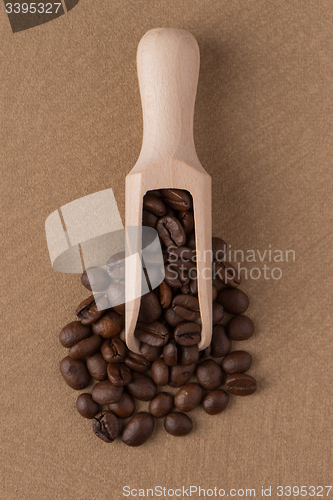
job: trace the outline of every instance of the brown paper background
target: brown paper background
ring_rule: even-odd
[[[259,499],[261,485],[273,487],[272,499],[277,485],[329,485],[331,480],[332,322],[332,83],[333,69],[332,36],[333,7],[330,1],[313,2],[246,0],[138,1],[134,2],[83,0],[68,14],[42,26],[13,35],[2,3],[0,7],[1,197],[1,499],[83,499],[121,499],[123,485],[140,488],[200,485],[205,488],[256,488]],[[108,446],[91,434],[91,422],[80,417],[75,410],[76,393],[64,384],[57,367],[65,352],[58,342],[59,329],[74,318],[74,307],[88,295],[76,276],[55,273],[50,264],[44,230],[45,218],[68,201],[111,186],[124,215],[124,179],[139,155],[142,133],[141,107],[136,74],[136,46],[146,30],[162,26],[187,28],[197,38],[201,52],[201,67],[195,115],[195,140],[199,158],[213,179],[213,232],[238,249],[294,249],[297,261],[282,264],[282,280],[247,280],[243,287],[252,300],[248,314],[256,324],[256,336],[235,348],[246,348],[255,358],[250,373],[258,379],[259,389],[251,398],[233,398],[225,413],[211,418],[199,409],[192,412],[196,432],[179,440],[165,433],[159,421],[153,438],[140,448],[129,448],[119,441]]]

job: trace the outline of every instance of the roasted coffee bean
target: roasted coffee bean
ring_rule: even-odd
[[[213,302],[213,307],[212,305],[213,310],[212,313],[213,325],[217,325],[223,319],[224,315],[224,310],[222,305],[217,302]]]
[[[241,283],[241,277],[237,270],[236,270],[234,266],[228,262],[220,261],[222,262],[214,262],[214,274],[219,280],[223,284],[234,288],[238,287]]]
[[[84,271],[81,277],[81,281],[84,286],[89,290],[95,292],[99,292],[103,291],[107,289],[111,282],[110,278],[107,273],[103,268],[97,267],[90,267]]]
[[[88,419],[90,419],[94,418],[96,414],[98,414],[100,410],[99,406],[92,398],[91,394],[87,393],[83,393],[78,396],[78,397],[76,401],[76,407],[78,412],[84,417]]]
[[[92,329],[94,333],[103,337],[104,338],[112,338],[117,336],[124,327],[124,320],[122,316],[113,310],[108,310],[97,322],[92,325]]]
[[[137,327],[134,333],[135,335],[140,341],[156,347],[164,346],[167,342],[169,338],[169,333],[167,327],[161,323],[156,321],[152,323],[146,323],[142,322],[138,323]]]
[[[213,284],[212,287],[212,300],[213,302],[217,299],[218,291],[217,287]]]
[[[91,327],[87,325],[83,325],[80,321],[73,321],[62,328],[62,329],[59,335],[59,341],[63,347],[70,348],[82,340],[91,336],[92,332]]]
[[[189,288],[190,294],[195,295],[198,293],[198,285],[196,277],[195,279],[191,279],[189,286]]]
[[[185,282],[189,281],[188,278],[195,278],[197,272],[196,268],[196,264],[190,261],[174,260],[176,261],[173,261],[169,264],[172,268],[176,270],[178,274],[178,279]]]
[[[213,260],[216,261],[222,261],[224,258],[225,254],[227,250],[227,245],[225,241],[220,238],[216,237],[212,237],[212,246]]]
[[[127,386],[127,390],[131,395],[139,400],[145,401],[149,401],[155,397],[157,390],[156,385],[151,378],[141,373],[133,371],[132,378],[131,382]]]
[[[109,381],[110,380],[106,380],[97,383],[93,386],[92,391],[93,400],[102,405],[105,405],[119,401],[122,395],[123,391],[123,386],[116,386]]]
[[[183,346],[179,346],[179,364],[186,366],[188,366],[198,362],[199,356],[199,352],[200,352],[197,345],[190,346],[186,346],[182,345]]]
[[[193,423],[190,417],[184,413],[180,412],[171,412],[165,417],[164,422],[164,427],[166,431],[170,434],[174,436],[184,436],[188,434],[192,431],[193,427]]]
[[[174,404],[173,403],[173,399],[172,395],[166,392],[162,392],[156,395],[155,398],[150,401],[149,406],[149,411],[154,417],[158,418],[165,417],[169,413],[170,413],[173,408]]]
[[[195,321],[200,318],[199,302],[197,298],[191,295],[187,295],[179,294],[173,298],[172,304],[172,308],[177,315],[188,321]]]
[[[201,386],[207,390],[212,390],[217,388],[222,385],[223,379],[223,372],[221,367],[213,360],[207,359],[197,367],[196,374],[197,379]]]
[[[181,287],[180,290],[181,294],[188,295],[192,294],[191,293],[190,290],[190,286],[191,281],[186,285]]]
[[[192,232],[194,227],[194,218],[192,212],[188,211],[180,211],[178,214],[178,218],[182,224],[186,235]]]
[[[104,442],[111,443],[116,439],[119,433],[119,423],[117,418],[112,412],[108,411],[104,411],[96,415],[92,423],[93,432],[94,432],[96,436],[103,440]]]
[[[87,368],[90,374],[95,380],[100,381],[107,379],[107,363],[100,352],[97,352],[87,358],[86,363]]]
[[[185,345],[187,346],[194,345],[198,344],[201,338],[201,327],[197,323],[189,322],[183,322],[176,327],[174,331],[174,337],[177,343],[181,345]]]
[[[153,417],[149,413],[143,412],[139,412],[132,417],[125,427],[122,434],[122,440],[126,445],[131,446],[139,446],[145,443],[153,433],[155,423]]]
[[[220,389],[215,389],[207,394],[204,398],[202,402],[202,406],[206,413],[210,415],[215,415],[222,412],[227,406],[229,401],[229,396],[224,390]]]
[[[145,194],[149,194],[149,195],[157,197],[157,198],[161,198],[162,196],[159,190],[157,189],[155,190],[150,190]]]
[[[252,377],[246,374],[234,374],[230,375],[226,378],[225,385],[226,390],[232,394],[242,396],[250,395],[254,393],[257,387],[256,380]]]
[[[156,290],[157,291],[157,295],[159,299],[161,306],[164,309],[170,306],[170,305],[172,301],[172,291],[170,287],[166,282],[164,279],[162,282]]]
[[[156,295],[154,292],[149,292],[141,297],[141,301],[139,315],[139,320],[147,323],[151,323],[157,320],[160,316],[162,312],[162,308]]]
[[[124,363],[132,370],[139,372],[143,372],[147,371],[150,367],[151,366],[151,362],[146,359],[145,357],[139,354],[132,352],[130,352],[128,356],[124,358]]]
[[[61,360],[60,365],[60,372],[65,381],[72,389],[77,390],[81,390],[88,386],[90,381],[90,376],[87,369],[85,362],[82,360],[77,360],[67,356]]]
[[[129,367],[123,363],[109,363],[107,368],[107,372],[109,380],[116,386],[120,386],[121,387],[127,385],[131,381],[132,377],[132,373]]]
[[[141,342],[140,348],[140,352],[142,356],[144,356],[147,360],[152,362],[158,359],[161,355],[163,351],[163,347],[157,347],[144,343]]]
[[[147,226],[156,229],[156,225],[158,221],[158,217],[152,213],[146,210],[143,210],[142,223],[143,226]]]
[[[219,358],[227,355],[230,351],[232,342],[231,341],[227,334],[225,326],[221,325],[217,325],[213,327],[212,339],[211,344],[211,356],[215,358]]]
[[[125,328],[123,328],[119,334],[119,338],[125,345],[126,343],[126,335]]]
[[[183,322],[183,318],[182,318],[175,313],[172,308],[173,307],[168,307],[170,308],[165,309],[164,314],[163,313],[164,318],[168,324],[174,327],[178,326],[179,324]]]
[[[176,388],[180,387],[188,382],[193,374],[196,368],[195,364],[187,366],[179,365],[179,364],[170,368],[170,377],[168,385],[171,387]]]
[[[122,251],[113,255],[108,261],[106,265],[107,270],[108,274],[112,279],[114,281],[120,282],[123,283],[125,279],[125,253],[126,252]]]
[[[181,246],[179,247],[172,247],[168,249],[168,260],[170,264],[174,264],[173,263],[178,261],[183,262],[190,262],[195,263],[196,259],[196,251],[186,246]]]
[[[160,238],[163,242],[167,248],[176,246],[177,247],[184,245],[186,241],[186,237],[184,229],[180,221],[174,217],[166,215],[166,216],[160,218],[156,225],[156,229],[158,233]]]
[[[156,216],[161,217],[166,214],[166,207],[162,200],[159,198],[149,193],[148,193],[144,196],[143,201],[143,207],[144,209],[149,211],[156,215]]]
[[[183,412],[187,412],[191,411],[199,405],[204,395],[204,391],[202,387],[197,383],[190,383],[183,386],[174,397],[174,404],[178,410]]]
[[[204,361],[210,356],[211,352],[211,345],[208,345],[206,348],[200,351],[199,352],[199,356],[198,363],[202,363]]]
[[[242,291],[238,289],[227,287],[229,288],[224,288],[220,290],[218,294],[217,301],[223,306],[225,311],[231,314],[235,314],[239,315],[246,311],[249,305],[249,300],[247,295]]]
[[[151,366],[151,375],[153,380],[157,386],[164,386],[168,384],[169,378],[169,368],[164,359],[161,358],[154,361]]]
[[[67,355],[74,359],[82,359],[95,353],[100,347],[103,341],[101,337],[97,335],[94,335],[90,337],[81,341],[70,349]]]
[[[126,345],[118,338],[114,338],[112,339],[108,339],[104,341],[101,348],[101,352],[105,360],[110,363],[118,363],[124,360],[126,355],[127,351]]]
[[[105,309],[110,308],[110,303],[105,295],[101,295],[96,297],[91,296],[86,299],[78,306],[76,310],[76,314],[80,320],[82,324],[87,325],[91,324],[95,322],[105,313]],[[101,310],[97,309],[97,302],[100,309]]]
[[[245,373],[251,367],[252,363],[252,357],[249,353],[239,350],[241,351],[235,351],[228,354],[222,361],[221,367],[225,373],[230,374],[234,374]]]
[[[185,191],[178,189],[162,189],[160,190],[162,197],[165,204],[178,211],[189,211],[192,207],[192,203],[191,196]]]
[[[183,272],[178,273],[176,269],[172,267],[172,265],[168,264],[170,265],[165,266],[164,270],[165,272],[165,276],[164,278],[166,282],[170,287],[175,288],[182,288],[180,287],[185,286],[190,282],[190,278],[186,270]]]
[[[230,319],[226,326],[228,335],[230,339],[240,341],[249,339],[253,335],[254,331],[254,325],[251,319],[244,315],[237,315]]]
[[[187,234],[186,246],[193,250],[197,249],[196,248],[195,233],[193,232],[188,235]]]
[[[113,412],[114,414],[120,418],[127,418],[131,416],[134,412],[135,410],[135,404],[134,400],[131,395],[124,391],[120,399],[116,403],[112,403],[107,405],[109,410]]]
[[[116,312],[120,314],[125,314],[125,288],[123,284],[119,283],[112,283],[108,288],[107,293],[109,301],[111,305]]]
[[[170,366],[176,366],[177,364],[178,354],[177,345],[173,339],[167,343],[163,348],[163,358],[167,365]]]

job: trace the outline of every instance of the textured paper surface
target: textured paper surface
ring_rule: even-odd
[[[333,63],[332,44],[332,2],[273,2],[244,0],[142,1],[133,2],[82,0],[66,15],[39,27],[13,34],[4,7],[0,4],[1,204],[1,499],[121,500],[123,487],[144,488],[160,485],[171,488],[194,485],[206,488],[255,488],[259,499],[261,486],[272,486],[272,498],[277,498],[277,485],[331,485],[332,407],[332,90]],[[76,275],[56,273],[52,268],[46,244],[44,224],[47,216],[70,201],[112,187],[122,216],[124,212],[124,180],[139,155],[142,133],[141,107],[136,72],[136,46],[147,29],[164,26],[189,29],[198,41],[201,53],[201,67],[195,115],[195,140],[199,158],[213,179],[213,234],[223,236],[233,249],[295,250],[296,260],[277,264],[284,274],[280,280],[248,279],[242,287],[252,299],[248,314],[257,326],[255,336],[244,344],[234,344],[233,348],[249,350],[254,360],[250,373],[258,379],[259,391],[249,398],[233,397],[225,413],[210,418],[200,408],[192,412],[196,431],[182,440],[166,434],[159,420],[154,436],[142,448],[132,449],[119,442],[107,446],[93,435],[90,422],[80,417],[75,410],[76,392],[65,385],[57,366],[65,351],[58,342],[59,329],[74,318],[75,306],[88,295]],[[259,262],[243,264],[249,269],[264,266]]]

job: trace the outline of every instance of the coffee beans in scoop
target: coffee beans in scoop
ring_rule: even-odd
[[[126,346],[124,335],[125,320],[124,287],[125,268],[123,252],[110,256],[106,268],[88,268],[81,277],[82,286],[94,294],[83,300],[76,309],[76,320],[72,321],[61,330],[59,338],[61,345],[69,350],[60,363],[60,373],[67,384],[76,391],[86,390],[78,395],[76,406],[78,414],[92,421],[93,433],[105,443],[112,443],[119,437],[124,444],[135,447],[144,444],[154,432],[156,419],[162,420],[165,431],[172,436],[181,437],[196,431],[191,412],[201,406],[207,415],[217,415],[227,408],[230,397],[251,395],[257,390],[256,380],[247,373],[253,363],[251,354],[243,350],[232,350],[233,341],[247,341],[254,333],[253,322],[245,313],[249,305],[248,296],[240,289],[241,277],[230,263],[225,261],[227,244],[221,238],[213,237],[211,246],[214,277],[212,296],[213,331],[211,343],[204,351],[199,351],[198,345],[201,339],[200,307],[198,298],[194,219],[192,197],[188,192],[177,189],[162,189],[148,192],[143,199],[142,224],[155,229],[158,233],[163,254],[165,275],[163,282],[142,297],[138,320],[134,334],[140,344],[140,354],[132,352]],[[103,311],[96,306],[98,302],[102,305]],[[142,405],[146,405],[146,411],[141,411]],[[92,390],[88,392],[87,387],[92,384]]]

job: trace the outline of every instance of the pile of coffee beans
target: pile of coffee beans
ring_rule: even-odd
[[[123,253],[112,255],[105,268],[91,268],[81,276],[82,284],[94,294],[82,302],[76,310],[77,320],[66,325],[60,332],[60,343],[70,351],[60,363],[60,373],[71,388],[82,391],[94,380],[91,393],[83,392],[77,397],[76,408],[82,416],[92,420],[93,433],[106,442],[111,444],[119,435],[127,446],[138,446],[147,441],[154,431],[155,418],[164,418],[164,429],[173,436],[185,436],[193,430],[193,421],[187,413],[200,405],[208,415],[216,415],[226,409],[230,395],[246,396],[256,392],[256,380],[246,373],[252,365],[252,356],[244,350],[231,351],[232,341],[244,341],[254,334],[254,324],[244,313],[250,304],[247,295],[239,289],[241,278],[234,267],[224,260],[227,245],[221,238],[212,237],[213,279],[213,331],[211,344],[200,352],[198,347],[201,337],[200,311],[198,297],[194,222],[192,200],[188,192],[176,189],[162,189],[146,193],[143,202],[143,225],[156,229],[160,239],[165,268],[165,279],[159,286],[142,297],[135,335],[140,342],[140,354],[130,351],[125,344],[124,316],[125,306],[121,299],[124,295],[125,263]],[[149,410],[135,412],[139,401],[149,402]]]

